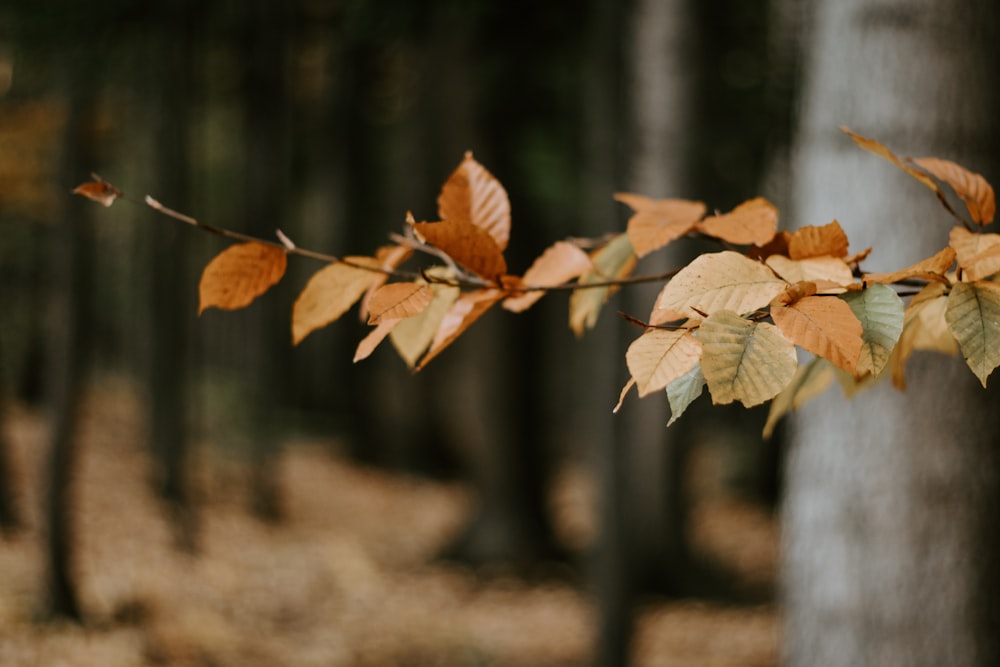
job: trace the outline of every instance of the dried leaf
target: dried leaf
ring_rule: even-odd
[[[577,282],[582,285],[622,279],[630,275],[636,264],[637,259],[627,234],[619,234],[604,246],[591,253],[590,258],[594,268],[583,275]],[[618,288],[610,286],[603,286],[574,290],[569,301],[570,327],[577,336],[582,336],[585,330],[591,328],[595,325],[602,306]]]
[[[391,341],[398,354],[411,369],[415,367],[421,355],[427,350],[440,326],[443,319],[462,292],[458,287],[442,283],[430,283],[434,296],[430,303],[419,315],[403,320],[391,331]],[[433,278],[447,278],[452,277],[450,272],[442,267],[433,267],[427,271]]]
[[[927,280],[942,280],[947,283],[944,274],[950,269],[956,258],[956,252],[950,247],[946,247],[935,255],[903,269],[890,273],[864,274],[863,279],[864,283],[876,283],[891,284],[912,278],[919,278]]]
[[[538,287],[549,287],[563,284],[580,276],[593,268],[589,255],[578,247],[565,241],[559,241],[548,248],[542,255],[538,257],[524,275],[522,281],[524,285]],[[509,297],[503,302],[503,307],[512,312],[522,312],[530,307],[546,293],[541,290],[536,290]]]
[[[714,404],[725,404],[738,400],[747,408],[771,399],[783,390],[793,378],[797,365],[795,347],[774,325],[746,320],[732,310],[721,310],[713,314],[703,322],[698,331],[698,338],[703,346],[701,365]]]
[[[681,417],[691,403],[699,397],[703,392],[706,382],[700,365],[696,365],[694,368],[672,382],[666,389],[671,412],[670,418],[667,424],[668,427]]]
[[[413,254],[413,250],[409,247],[401,245],[382,246],[376,251],[375,256],[381,267],[385,272],[377,275],[362,298],[359,309],[359,317],[362,322],[367,322],[369,317],[368,303],[374,291],[383,285],[389,278],[388,272],[395,270]]]
[[[971,283],[959,283],[953,286],[948,298],[945,316],[950,330],[960,346],[962,354],[970,368],[985,388],[990,374],[1000,363],[1000,284],[986,281]]]
[[[845,127],[839,128],[851,137],[858,146],[875,154],[887,160],[933,191],[940,197],[943,196],[939,187],[931,178],[924,173],[908,165],[902,160],[891,152],[887,147],[877,141],[855,133]]]
[[[655,308],[681,314],[687,317],[698,317],[700,313],[710,314],[724,310],[730,310],[740,314],[747,313],[767,305],[773,298],[784,291],[788,285],[764,265],[733,251],[723,251],[718,253],[702,254],[675,275],[661,292],[656,302]]]
[[[460,219],[446,220],[438,222],[414,222],[410,223],[420,237],[444,252],[453,260],[477,275],[491,281],[498,281],[507,271],[506,263],[501,249],[491,235],[479,227],[468,221]]]
[[[766,264],[779,276],[790,283],[805,282],[811,282],[816,284],[818,293],[838,293],[843,292],[845,287],[853,283],[853,274],[851,268],[841,258],[830,256],[811,257],[803,259],[794,260],[782,255],[770,255],[766,260]]]
[[[772,305],[771,312],[772,318],[785,337],[806,350],[853,374],[862,349],[862,325],[844,300],[833,297],[807,296],[787,305]]]
[[[692,331],[687,329],[675,330],[649,329],[629,346],[626,355],[627,366],[638,386],[639,396],[642,397],[664,388],[676,379],[686,373],[698,363],[702,349],[700,342],[692,335]]]
[[[612,411],[614,415],[618,413],[623,405],[624,401],[629,390],[637,384],[634,378],[630,378],[626,383],[620,392],[618,401]]]
[[[797,260],[814,257],[829,256],[842,258],[846,257],[849,245],[848,238],[837,220],[821,226],[810,225],[802,227],[794,231],[788,239],[788,256],[792,259]]]
[[[373,328],[357,346],[353,361],[355,363],[369,357],[377,347],[393,330],[404,318],[382,318],[379,322],[377,326]]]
[[[952,355],[958,353],[958,344],[948,327],[945,315],[947,307],[948,285],[938,282],[933,282],[924,287],[918,294],[912,297],[904,312],[904,327],[891,358],[893,384],[900,390],[905,390],[905,364],[915,350],[930,350]]]
[[[369,304],[370,311],[369,324],[378,324],[384,319],[402,319],[417,315],[430,303],[433,295],[432,291],[425,282],[396,282],[381,286],[373,294]]]
[[[473,323],[496,303],[505,296],[505,291],[493,289],[485,289],[461,295],[452,305],[445,315],[427,352],[421,360],[415,370],[420,370],[452,343]]]
[[[990,184],[980,175],[970,171],[951,161],[930,157],[925,158],[916,158],[911,160],[940,180],[948,183],[965,203],[973,222],[982,225],[990,224],[994,219],[996,208],[994,192]]]
[[[487,233],[493,240],[501,253],[508,245],[511,223],[511,213],[508,195],[499,181],[467,152],[463,161],[450,176],[444,185],[438,199],[439,216],[445,221],[466,222]]]
[[[312,332],[329,324],[337,319],[361,298],[373,281],[378,279],[379,273],[343,263],[333,263],[321,269],[311,277],[293,305],[292,322],[293,345],[297,345]],[[380,262],[370,257],[349,257],[345,260],[356,265],[378,267]]]
[[[951,229],[949,240],[950,247],[954,249],[957,257],[958,264],[962,269],[967,279],[973,281],[983,279],[1000,271],[1000,235],[991,233],[973,233],[963,227],[957,226]]]
[[[616,193],[613,198],[630,206],[636,213],[628,220],[627,231],[636,254],[639,258],[663,247],[693,230],[700,219],[705,215],[706,207],[702,202],[679,199],[653,199],[640,195],[629,193]]]
[[[855,375],[860,377],[868,373],[877,378],[885,367],[902,331],[904,307],[902,301],[893,289],[883,284],[874,284],[862,290],[848,292],[838,297],[847,302],[862,326],[863,347],[856,368]]]
[[[231,310],[239,309],[247,306],[281,280],[287,267],[287,254],[282,248],[255,242],[232,245],[220,253],[204,268],[199,285],[199,314],[209,307]]]
[[[72,192],[75,194],[80,195],[99,203],[106,207],[110,207],[117,198],[122,196],[122,192],[110,183],[94,175],[95,181],[84,183],[76,187]]]
[[[799,408],[807,401],[821,394],[830,385],[834,378],[834,374],[829,363],[817,356],[804,366],[799,366],[789,385],[772,401],[762,435],[765,440],[770,439],[777,424],[783,416]]]
[[[765,198],[759,197],[741,203],[729,213],[708,217],[698,224],[698,229],[707,235],[731,243],[745,245],[764,246],[774,238],[777,231],[778,209]]]

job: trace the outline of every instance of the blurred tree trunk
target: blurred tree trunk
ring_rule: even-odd
[[[5,384],[0,383],[0,532],[6,535],[16,532],[21,526],[21,519],[16,500],[15,481],[15,471],[12,466],[11,459],[10,445],[5,427],[7,423],[7,395],[4,389]],[[0,368],[5,368],[4,359],[4,350],[2,336],[0,336]]]
[[[173,526],[175,542],[179,548],[192,553],[197,549],[197,516],[189,477],[190,439],[187,432],[187,380],[189,341],[188,323],[196,312],[190,294],[186,259],[190,252],[189,234],[171,224],[158,224],[151,227],[152,261],[149,321],[150,359],[147,379],[150,397],[150,432],[154,457],[154,488],[165,505]],[[194,62],[199,44],[194,34],[194,9],[190,2],[181,2],[163,10],[153,28],[146,65],[155,67],[158,74],[145,83],[154,103],[152,115],[157,169],[156,196],[177,210],[190,211],[190,162],[189,137],[194,99],[193,88]]]
[[[47,529],[46,556],[47,597],[44,608],[45,615],[80,621],[82,616],[77,589],[74,556],[77,547],[74,526],[73,478],[77,452],[77,436],[87,344],[87,305],[90,300],[88,281],[87,215],[89,202],[67,197],[51,239],[49,260],[52,279],[48,327],[49,345],[49,402],[53,423],[49,457],[47,463],[48,485],[45,510]],[[74,183],[90,166],[94,103],[86,57],[72,60],[66,73],[67,116],[61,177],[63,183]]]
[[[951,665],[988,665],[1000,663],[1000,587],[1000,542],[995,531],[1000,515],[997,391],[984,391],[961,360],[922,353],[908,365],[908,390],[901,394],[885,382],[847,403],[835,388],[808,406],[794,423],[783,518],[785,614],[785,657],[789,665]],[[929,155],[952,159],[998,182],[997,70],[1000,23],[997,4],[989,0],[964,0],[952,3],[912,0],[886,5],[853,0],[828,0],[811,3],[806,42],[809,46],[800,130],[793,168],[795,179],[793,219],[799,224],[824,224],[836,217],[846,229],[854,252],[873,245],[876,250],[864,266],[871,271],[890,270],[931,255],[947,244],[952,221],[924,188],[884,161],[858,149],[836,127],[845,124],[905,155]]]

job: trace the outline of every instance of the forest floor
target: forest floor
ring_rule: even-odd
[[[86,624],[41,623],[36,619],[42,597],[43,564],[40,490],[48,427],[42,416],[15,405],[6,412],[6,431],[17,470],[18,500],[27,525],[21,532],[0,541],[0,665],[15,667],[175,665],[185,667],[391,667],[565,667],[589,664],[597,612],[586,589],[566,578],[530,582],[511,576],[482,574],[434,558],[465,521],[471,508],[467,487],[362,468],[339,456],[329,442],[290,441],[280,464],[287,520],[270,526],[247,513],[246,475],[237,461],[202,453],[197,460],[200,512],[200,552],[193,557],[175,549],[162,511],[149,490],[149,462],[143,444],[139,404],[127,386],[113,382],[97,385],[86,401],[75,485],[78,571]],[[635,667],[756,667],[777,663],[779,613],[774,605],[742,606],[646,599],[638,617],[633,649]],[[777,548],[777,530],[769,514],[722,492],[696,505],[693,540],[751,583],[774,583]],[[567,469],[553,497],[563,529],[583,536],[592,529],[593,493],[583,470]],[[711,484],[712,466],[706,462],[702,476]]]

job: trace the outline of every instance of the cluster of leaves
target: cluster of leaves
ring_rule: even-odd
[[[643,331],[625,353],[631,377],[621,396],[634,386],[641,397],[665,389],[675,419],[707,388],[714,403],[753,406],[775,398],[764,434],[769,434],[778,419],[838,379],[849,394],[888,373],[898,388],[905,388],[905,362],[916,349],[962,355],[983,386],[1000,359],[1000,235],[981,231],[995,216],[994,190],[982,177],[950,161],[933,158],[899,158],[881,143],[845,130],[858,145],[890,161],[930,189],[959,223],[951,231],[949,245],[928,259],[890,273],[865,273],[860,267],[872,249],[849,255],[849,240],[838,222],[779,232],[777,209],[764,198],[751,199],[729,212],[709,215],[703,202],[619,193],[614,197],[634,211],[624,232],[603,238],[560,240],[545,250],[522,276],[509,274],[504,254],[511,231],[510,203],[502,184],[469,154],[445,182],[438,199],[438,221],[418,222],[408,213],[404,232],[370,256],[332,257],[299,248],[279,230],[276,243],[207,225],[147,198],[146,203],[164,214],[237,241],[207,264],[201,278],[199,312],[211,307],[231,310],[246,307],[284,277],[288,254],[304,255],[328,262],[308,282],[293,305],[291,326],[294,345],[339,318],[355,304],[373,329],[357,346],[355,361],[367,358],[386,337],[411,369],[422,369],[494,305],[521,313],[550,291],[570,290],[569,325],[579,335],[593,325],[611,293],[628,283],[655,280],[665,283],[646,322],[631,318]],[[716,240],[723,249],[700,255],[683,268],[660,276],[632,276],[638,259],[690,235]],[[109,206],[122,192],[97,176],[74,191]],[[968,220],[955,212],[940,184],[947,184],[966,205]],[[417,256],[431,259],[416,270],[403,270],[404,264]],[[798,347],[813,357],[800,365]]]

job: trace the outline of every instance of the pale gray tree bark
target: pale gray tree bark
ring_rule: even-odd
[[[1000,637],[997,633],[998,549],[995,526],[1000,514],[996,448],[1000,425],[996,391],[984,391],[960,359],[918,353],[908,365],[908,390],[901,394],[885,382],[848,402],[833,388],[794,419],[783,520],[786,631],[784,657],[789,665],[989,665],[1000,660]],[[859,149],[836,128],[842,124],[885,143],[902,155],[934,155],[955,160],[997,181],[996,66],[1000,33],[998,9],[992,0],[868,2],[864,0],[821,0],[808,3],[805,43],[808,47],[799,132],[792,167],[794,182],[792,220],[796,225],[827,223],[836,217],[847,232],[853,249],[876,248],[864,266],[871,271],[890,270],[929,256],[946,245],[951,221],[927,190],[886,162]]]

